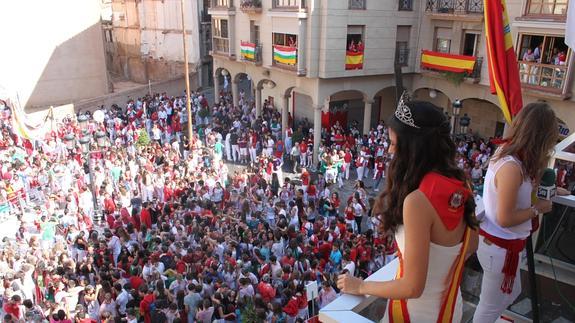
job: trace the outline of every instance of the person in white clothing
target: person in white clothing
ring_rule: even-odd
[[[477,255],[484,272],[479,303],[473,318],[473,323],[491,323],[498,320],[507,307],[512,304],[521,292],[519,269],[520,254],[523,250],[533,228],[532,223],[538,223],[538,216],[551,211],[552,205],[551,201],[539,200],[532,202],[533,184],[538,182],[545,167],[558,137],[558,126],[554,112],[546,103],[538,102],[526,105],[513,120],[510,134],[503,145],[496,151],[488,167],[484,184],[483,199],[485,207],[485,215],[481,222],[480,239]]]

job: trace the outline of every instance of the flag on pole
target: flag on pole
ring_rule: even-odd
[[[496,94],[500,103],[500,107],[507,122],[511,123],[512,118],[520,111],[523,105],[521,93],[521,86],[520,82],[516,55],[513,47],[513,43],[507,10],[505,0],[484,0],[484,15],[487,45],[487,52],[491,91],[492,94]]]
[[[568,46],[573,50],[575,50],[575,2],[572,0],[568,3],[567,20],[566,19],[565,39],[565,44]]]

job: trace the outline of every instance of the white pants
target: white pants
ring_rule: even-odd
[[[255,163],[257,158],[256,149],[257,148],[249,148],[249,153],[251,162]]]
[[[363,179],[364,171],[364,167],[362,166],[358,167],[357,168],[357,180],[361,180]]]
[[[307,165],[307,153],[303,153],[301,154],[300,155],[300,163],[301,167],[306,167]]]
[[[344,178],[347,180],[349,179],[349,175],[350,169],[351,164],[349,163],[344,163],[345,174]]]
[[[232,145],[232,157],[234,162],[240,159],[240,153],[239,146],[237,145]]]
[[[508,306],[512,304],[521,292],[521,279],[519,266],[518,266],[511,294],[506,294],[502,292],[501,287],[504,278],[504,274],[501,271],[505,262],[506,250],[493,244],[489,245],[484,242],[484,237],[480,236],[477,255],[484,272],[481,289],[480,300],[474,315],[473,323],[493,323],[498,319]]]
[[[232,155],[231,151],[232,153],[231,145],[227,144],[225,146],[226,155],[226,159],[229,161],[233,160],[232,159]]]

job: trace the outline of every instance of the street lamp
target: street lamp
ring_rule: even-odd
[[[461,101],[458,99],[456,99],[452,104],[453,111],[452,128],[452,134],[455,134],[455,130],[457,125],[457,120],[459,116],[461,111],[462,105]]]
[[[65,143],[68,150],[72,150],[76,147],[75,138],[74,134],[70,133],[68,133],[68,134],[64,136]]]
[[[89,152],[90,150],[90,141],[91,141],[89,137],[87,136],[82,136],[84,137],[80,138],[79,142],[82,148],[82,150],[85,154]]]
[[[84,134],[87,133],[88,129],[88,118],[84,113],[77,118],[79,125],[80,128]]]
[[[95,136],[96,142],[98,146],[99,147],[101,148],[106,147],[107,142],[106,141],[106,134],[102,131],[100,130],[96,132],[94,136]]]
[[[466,135],[468,131],[468,128],[470,124],[471,118],[465,113],[463,117],[460,118],[460,122],[461,130],[462,134]]]

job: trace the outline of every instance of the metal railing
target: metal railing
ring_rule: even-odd
[[[483,61],[483,57],[476,57],[474,68],[471,74],[470,74],[466,77],[472,78],[478,80],[481,78],[481,72]]]
[[[427,0],[425,10],[426,12],[448,14],[483,14],[483,0]]]
[[[520,80],[523,85],[534,88],[544,90],[550,90],[554,92],[561,92],[565,86],[568,67],[567,65],[558,65],[535,63],[537,62],[518,61],[519,67]]]
[[[399,0],[399,3],[398,10],[403,11],[409,11],[413,10],[413,0]]]
[[[349,9],[356,10],[362,10],[366,9],[366,0],[349,0]]]
[[[241,0],[240,3],[240,9],[244,11],[261,11],[262,7],[262,5],[261,0]]]
[[[232,8],[233,6],[233,0],[211,0],[210,3],[210,8]]]
[[[255,48],[254,57],[253,59],[250,58],[243,55],[240,56],[243,61],[251,62],[257,64],[262,64],[262,54],[263,48],[261,44],[257,44]]]
[[[276,9],[301,9],[306,8],[306,0],[273,0],[273,8]]]
[[[220,54],[229,55],[229,39],[225,38],[217,38],[213,37],[212,47],[213,51]]]
[[[397,48],[396,51],[395,58],[395,62],[399,64],[401,66],[408,66],[409,62],[409,48]]]

